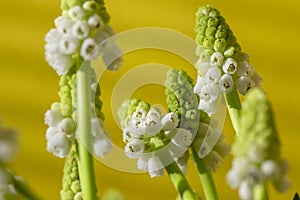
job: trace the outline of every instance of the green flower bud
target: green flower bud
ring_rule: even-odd
[[[79,177],[78,167],[77,156],[76,147],[77,146],[73,145],[67,158],[65,162],[64,172],[62,184],[62,189],[60,193],[61,195],[61,199],[63,200],[67,200],[74,199],[74,196],[76,196],[76,194],[81,192],[80,182]]]
[[[219,29],[216,31],[215,38],[225,38],[226,36],[226,32],[227,34],[226,29],[222,28],[220,29]]]
[[[218,52],[224,52],[224,51],[226,48],[226,40],[223,38],[219,38],[218,40],[217,38],[214,44],[214,50]]]
[[[206,30],[205,34],[208,38],[208,36],[212,36],[213,37],[216,33],[217,29],[214,27],[208,27]]]

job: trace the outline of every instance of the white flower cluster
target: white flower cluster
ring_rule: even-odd
[[[217,120],[211,119],[212,123],[208,124],[200,122],[199,125],[198,129],[198,133],[193,144],[199,158],[202,158],[207,168],[211,171],[215,172],[217,169],[222,163],[223,158],[229,154],[230,150],[230,145],[225,141],[225,137],[222,131],[218,126],[218,125],[216,121]]]
[[[55,29],[51,29],[46,35],[45,39],[46,43],[45,48],[46,59],[50,66],[56,71],[58,75],[65,75],[73,65],[75,61],[75,56],[80,55],[83,59],[88,61],[95,60],[100,56],[102,56],[104,62],[107,67],[112,70],[117,70],[122,62],[121,56],[122,52],[117,45],[115,39],[112,37],[114,32],[110,26],[104,23],[101,17],[95,11],[91,10],[86,6],[84,6],[90,2],[85,2],[82,7],[80,6],[71,7],[66,14],[55,19]]]
[[[61,104],[57,102],[52,104],[51,109],[45,113],[45,122],[49,127],[46,132],[47,146],[47,150],[52,153],[58,157],[63,158],[68,156],[74,139],[76,137],[75,132],[76,134],[76,127],[73,118],[63,116],[61,112]],[[102,157],[108,153],[112,147],[108,137],[103,128],[102,120],[96,118],[92,118],[91,125],[92,123],[92,134],[94,143],[92,148],[97,157]]]
[[[123,141],[126,143],[125,150],[126,155],[130,158],[138,158],[137,168],[141,170],[148,171],[151,177],[160,176],[164,175],[164,167],[157,155],[155,153],[156,150],[155,145],[155,138],[163,142],[163,145],[170,141],[167,148],[181,169],[185,171],[189,155],[190,154],[186,151],[193,141],[193,136],[191,132],[185,129],[177,128],[179,121],[177,114],[172,112],[162,116],[160,112],[155,108],[151,108],[148,112],[144,110],[136,110],[127,123],[127,127],[123,131]]]
[[[288,164],[283,160],[279,160],[265,159],[261,150],[253,146],[245,157],[234,158],[232,168],[228,173],[226,178],[229,185],[234,189],[239,188],[239,195],[242,200],[253,200],[254,198],[253,188],[259,184],[263,184],[267,181],[272,181],[276,189],[280,192],[284,192],[288,189],[290,185],[289,181],[285,175],[288,170]]]
[[[214,114],[216,111],[217,103],[220,93],[225,94],[229,94],[236,86],[240,94],[245,95],[249,89],[260,85],[261,79],[251,66],[248,61],[248,55],[242,52],[239,52],[234,55],[234,57],[228,57],[226,50],[224,53],[218,52],[211,50],[203,50],[200,54],[200,59],[196,62],[196,67],[198,71],[198,76],[197,81],[194,87],[194,91],[200,98],[199,106],[198,108],[204,111],[210,115]]]

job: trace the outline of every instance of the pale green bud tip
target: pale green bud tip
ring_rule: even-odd
[[[218,10],[208,5],[207,6],[203,6],[199,8],[196,14],[196,25],[195,30],[197,34],[196,39],[197,43],[205,49],[210,49],[219,52],[223,52],[228,49],[234,46],[239,46],[236,41],[236,39],[233,34],[228,25],[220,14]],[[235,51],[240,51],[240,48],[236,48]],[[231,54],[232,52],[226,52]]]

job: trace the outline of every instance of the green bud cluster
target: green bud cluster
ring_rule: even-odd
[[[212,135],[209,137],[214,137],[213,133],[219,134],[217,132],[207,130],[209,129],[218,128],[216,127],[210,127],[211,118],[204,112],[198,110],[198,100],[197,96],[193,92],[193,79],[183,70],[178,70],[172,69],[167,72],[167,78],[165,82],[166,89],[165,92],[167,99],[168,110],[175,112],[179,115],[180,123],[179,127],[190,130],[195,135],[193,146],[206,165],[207,168],[212,171],[215,171],[220,164],[221,159],[228,154],[230,149],[229,145],[225,143],[223,134],[220,136],[216,142],[209,153],[203,157],[203,155],[200,155],[203,148],[207,148],[206,146],[202,147],[203,143],[204,143],[208,133]],[[205,124],[205,126],[201,125]]]
[[[251,148],[252,145],[255,145],[261,149],[264,154],[266,159],[270,158],[274,159],[278,159],[280,155],[280,144],[278,136],[273,117],[272,107],[267,99],[266,95],[262,89],[252,89],[247,95],[243,103],[243,107],[241,111],[240,131],[232,150],[233,154],[238,157],[246,155]]]
[[[100,85],[97,81],[97,79],[95,71],[91,68],[91,85],[93,92],[94,92],[92,96],[92,100],[94,103],[95,113],[97,117],[98,118],[100,118],[103,122],[105,118],[103,111],[102,113],[102,110],[103,103],[100,98],[101,94],[101,90]]]
[[[62,0],[61,3],[61,9],[63,10],[63,14],[65,13],[71,8],[75,6],[83,6],[85,9],[86,10],[91,12],[90,15],[94,14],[98,14],[103,20],[104,23],[108,23],[110,19],[110,17],[106,9],[105,4],[103,0]]]
[[[181,122],[180,127],[191,131],[195,135],[198,128],[198,124],[200,117],[198,109],[198,100],[197,96],[193,92],[193,80],[184,70],[180,70],[170,69],[167,73],[167,78],[165,82],[166,89],[165,90],[166,99],[168,108],[171,112],[175,112],[178,116]]]
[[[78,166],[77,158],[76,145],[73,145],[73,146],[70,151],[69,155],[66,160],[64,169],[64,173],[62,183],[62,189],[60,193],[61,197],[62,200],[82,200],[81,191],[80,181],[79,177]]]
[[[61,112],[64,117],[71,117],[73,110],[73,105],[76,105],[75,102],[71,102],[76,100],[74,100],[75,88],[74,90],[76,78],[76,74],[71,74],[73,75],[65,75],[61,76],[59,83],[60,89],[59,93],[58,93],[60,97]]]
[[[196,41],[199,46],[198,48],[203,49],[209,49],[218,52],[224,53],[225,56],[230,57],[235,53],[241,50],[240,46],[237,42],[235,37],[232,32],[228,24],[226,23],[224,18],[220,15],[219,11],[212,7],[208,5],[199,8],[196,14],[196,24],[195,31],[197,34]]]

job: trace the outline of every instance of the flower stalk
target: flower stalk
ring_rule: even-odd
[[[82,192],[83,199],[96,199],[96,187],[94,177],[93,158],[91,152],[92,141],[91,132],[91,95],[90,72],[90,63],[84,61],[77,73],[77,98],[78,102],[77,106],[78,110],[78,119],[77,123],[78,127],[78,166]],[[80,64],[81,59],[78,59],[78,64]]]
[[[226,102],[228,110],[231,120],[233,127],[235,131],[236,135],[238,135],[239,131],[239,123],[240,113],[241,105],[240,101],[239,96],[236,89],[235,89],[230,93],[225,95]]]

